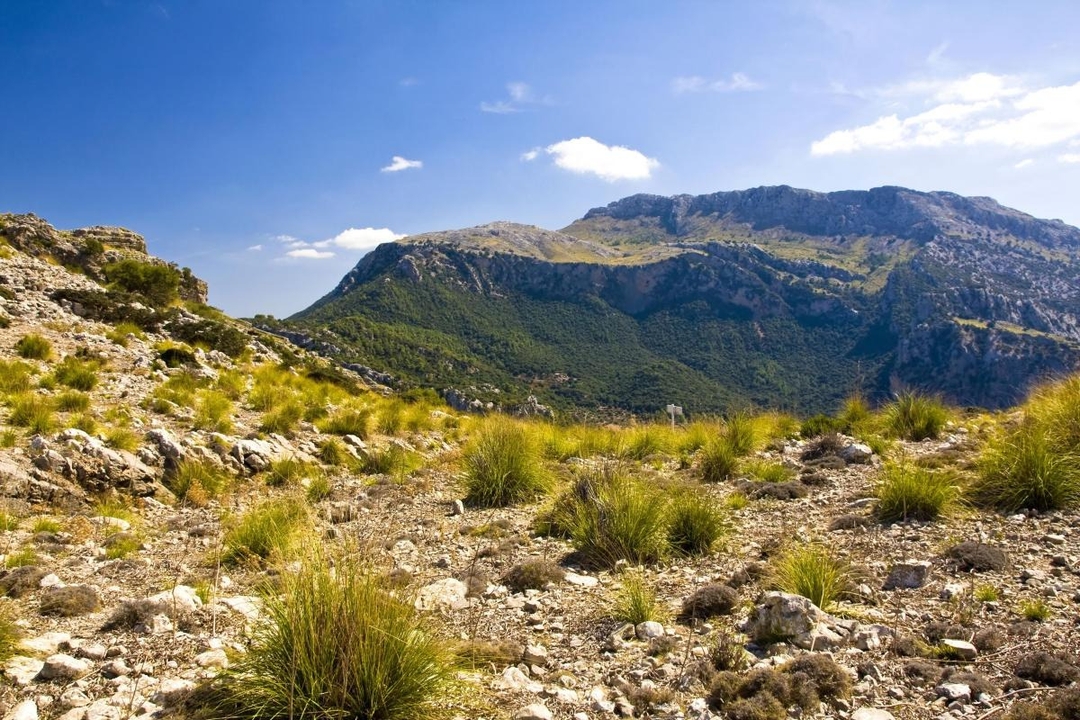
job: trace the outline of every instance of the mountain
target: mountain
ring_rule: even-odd
[[[1080,231],[1059,221],[1039,220],[989,199],[892,187],[825,193],[780,186],[696,196],[635,195],[590,211],[560,232],[503,222],[462,230],[422,234],[381,246],[363,258],[328,295],[281,326],[307,334],[348,361],[386,370],[400,382],[464,388],[467,394],[507,404],[531,394],[560,406],[608,406],[649,413],[673,401],[695,411],[719,411],[742,405],[778,407],[804,412],[829,411],[853,391],[878,399],[903,388],[918,388],[959,404],[998,408],[1018,402],[1031,382],[1076,368],[1080,361]]]

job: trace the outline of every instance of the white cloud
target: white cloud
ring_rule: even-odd
[[[335,253],[327,251],[322,251],[312,248],[304,248],[287,251],[286,256],[294,258],[309,259],[327,259],[335,256]]]
[[[712,80],[699,76],[681,76],[673,79],[671,85],[672,91],[676,94],[708,92],[733,92],[758,90],[764,87],[742,72],[734,72],[729,79],[718,79]]]
[[[539,155],[541,151],[541,148],[534,148],[527,151],[523,152],[520,156],[521,161],[526,162],[530,162],[536,159]]]
[[[949,41],[944,41],[931,50],[926,59],[926,63],[930,65],[935,65],[940,63],[949,47]]]
[[[249,251],[260,251],[264,248],[262,244],[257,244],[255,245],[250,246],[246,249]]]
[[[1023,169],[1031,166],[1036,162],[1031,158],[1026,158],[1014,164],[1014,169]]]
[[[646,179],[650,177],[652,170],[659,166],[659,162],[635,150],[621,146],[608,146],[590,137],[583,136],[549,145],[543,151],[549,155],[553,156],[555,165],[563,169],[579,174],[593,174],[609,182],[621,180]]]
[[[817,156],[852,153],[867,150],[896,150],[912,148],[987,144],[1016,149],[1027,149],[1048,147],[1080,138],[1080,84],[1024,90],[1012,77],[978,73],[967,77],[949,81],[918,81],[887,89],[880,93],[881,97],[921,96],[930,108],[904,117],[897,113],[885,115],[866,125],[834,131],[811,144],[811,154]]]
[[[419,160],[411,160],[396,155],[392,157],[392,161],[390,165],[381,168],[381,172],[398,172],[409,169],[418,169],[423,167],[423,162]]]
[[[338,247],[351,250],[366,250],[371,249],[381,244],[391,242],[407,236],[395,233],[388,228],[368,228],[349,228],[328,241],[323,241]]]
[[[508,98],[495,101],[482,101],[479,107],[482,112],[497,114],[511,114],[521,112],[528,109],[532,106],[553,104],[549,97],[538,97],[530,85],[521,81],[514,81],[506,84]]]
[[[1080,153],[1065,153],[1058,156],[1058,161],[1062,163],[1071,164],[1080,163]]]

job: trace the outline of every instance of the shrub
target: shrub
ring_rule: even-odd
[[[959,491],[954,474],[948,471],[934,471],[906,463],[886,463],[876,490],[877,502],[876,512],[879,520],[884,523],[891,523],[910,519],[922,521],[934,520],[947,511],[959,495]]]
[[[28,334],[20,339],[15,346],[16,353],[21,357],[27,359],[48,360],[52,354],[52,345],[47,339],[40,335],[36,334]]]
[[[39,564],[39,559],[35,551],[31,548],[23,548],[25,549],[15,551],[7,555],[5,559],[5,567],[10,568],[18,568],[26,566],[35,566]]]
[[[467,493],[465,502],[482,507],[500,507],[535,498],[543,493],[548,486],[548,477],[541,463],[540,455],[531,435],[519,423],[503,418],[493,418],[480,427],[475,438],[465,449],[463,460]]]
[[[905,391],[899,395],[896,400],[884,409],[884,422],[888,433],[893,437],[914,441],[937,438],[940,434],[949,418],[949,411],[939,399]]]
[[[721,630],[717,634],[709,651],[709,659],[711,667],[717,671],[723,672],[727,671],[740,672],[744,671],[749,665],[749,659],[743,643],[738,640],[735,636],[728,632]]]
[[[841,426],[840,431],[850,434],[860,434],[860,430],[871,420],[872,414],[869,404],[859,393],[846,398],[837,417]]]
[[[96,387],[98,380],[95,363],[82,361],[73,356],[66,356],[61,364],[57,366],[54,372],[54,376],[58,382],[73,389],[83,391],[89,391]]]
[[[455,675],[449,652],[410,603],[386,591],[367,569],[345,567],[333,573],[325,563],[306,565],[298,574],[285,576],[283,592],[268,599],[264,622],[257,626],[245,657],[220,681],[229,707],[217,716],[252,718],[381,718],[400,720],[420,720],[437,716]]]
[[[526,561],[513,567],[503,578],[502,582],[513,592],[523,592],[530,589],[541,590],[548,584],[562,581],[566,571],[551,561],[540,559]]]
[[[666,507],[660,492],[642,482],[616,472],[587,479],[578,485],[579,495],[573,504],[569,525],[571,541],[586,563],[596,566],[610,566],[623,559],[638,565],[662,559],[668,549],[667,538]]]
[[[193,366],[198,364],[195,352],[190,348],[185,345],[172,344],[170,343],[158,349],[158,357],[169,368],[175,369],[187,366]]]
[[[711,440],[701,451],[700,472],[702,481],[712,483],[724,481],[733,477],[738,468],[738,455],[731,443],[724,435]]]
[[[224,538],[224,552],[222,560],[226,563],[235,565],[245,561],[266,562],[289,554],[308,516],[305,505],[295,498],[287,497],[263,502],[238,518],[227,531]]]
[[[18,432],[10,427],[0,432],[0,448],[14,448],[18,439]]]
[[[507,639],[493,640],[474,640],[460,642],[454,649],[454,655],[468,667],[477,668],[493,665],[498,668],[516,664],[522,660],[525,648],[519,643]]]
[[[24,564],[15,566],[0,577],[0,594],[6,597],[19,598],[39,589],[41,580],[48,574],[45,569],[36,565]]]
[[[50,587],[42,592],[40,601],[39,612],[43,615],[53,615],[63,617],[73,617],[93,612],[99,607],[99,599],[97,591],[92,587],[83,585],[71,586]]]
[[[123,347],[127,347],[132,336],[141,340],[145,340],[145,334],[142,329],[137,324],[130,322],[121,322],[106,332],[106,337],[116,344]]]
[[[847,563],[834,557],[821,546],[810,544],[792,548],[778,558],[773,568],[772,584],[774,588],[788,593],[800,595],[809,599],[821,609],[826,609],[850,591],[853,577],[851,570]]]
[[[231,431],[232,425],[231,415],[233,408],[231,400],[222,393],[212,390],[201,390],[196,394],[195,413],[193,424],[196,429],[222,433],[227,433]]]
[[[22,393],[31,389],[33,368],[26,363],[14,360],[10,361],[0,360],[0,393]]]
[[[1043,651],[1039,651],[1023,656],[1018,663],[1015,672],[1018,677],[1042,683],[1046,685],[1055,686],[1065,685],[1080,680],[1080,670],[1075,663],[1075,659],[1064,656]]]
[[[989,442],[981,455],[979,466],[979,476],[971,490],[976,501],[1010,513],[1026,508],[1041,510],[1068,509],[1080,504],[1080,456],[1073,452],[1055,450],[1044,427],[1028,422],[1017,429],[1000,435]]]
[[[695,620],[707,620],[713,617],[731,614],[738,602],[738,592],[730,586],[719,583],[711,583],[701,587],[683,602],[678,617],[680,622],[691,622]]]
[[[999,596],[999,591],[994,585],[988,584],[982,584],[975,588],[973,595],[975,600],[982,602],[993,602],[998,600]]]
[[[104,274],[112,287],[121,291],[140,295],[153,307],[162,308],[179,299],[179,290],[182,276],[179,270],[171,266],[141,262],[130,258],[104,266]]]
[[[661,614],[654,589],[641,572],[628,571],[624,573],[621,579],[621,585],[616,593],[612,609],[612,617],[617,621],[631,623],[635,625],[648,621],[661,620]]]
[[[1051,608],[1045,602],[1040,599],[1023,602],[1020,608],[1020,613],[1024,619],[1033,622],[1045,622],[1051,616]]]
[[[33,433],[44,434],[51,432],[55,426],[52,403],[45,397],[32,393],[27,393],[15,397],[12,401],[11,406],[10,424],[17,427],[28,427]]]
[[[726,519],[724,513],[703,493],[686,491],[677,495],[672,501],[669,510],[667,534],[669,544],[675,551],[687,555],[703,555],[711,552],[726,531]]]

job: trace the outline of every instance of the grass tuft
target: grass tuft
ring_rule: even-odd
[[[621,585],[616,593],[611,613],[612,618],[620,622],[627,622],[636,625],[648,621],[657,621],[661,619],[661,611],[654,588],[640,572],[628,571],[622,574]]]
[[[773,569],[772,583],[775,588],[784,592],[800,595],[809,599],[821,609],[826,609],[850,591],[853,579],[852,570],[846,562],[836,558],[823,547],[811,543],[791,548],[777,559]]]
[[[266,563],[288,556],[292,550],[308,517],[306,506],[296,498],[286,497],[264,502],[245,513],[233,522],[224,537],[224,553],[222,559],[226,564],[235,565],[247,562]]]
[[[21,357],[26,359],[47,360],[52,356],[52,345],[47,339],[40,335],[36,334],[28,334],[20,339],[15,346],[16,353]]]
[[[891,437],[913,441],[921,441],[927,439],[934,439],[938,437],[949,419],[949,411],[939,399],[910,392],[904,392],[899,395],[896,400],[884,409],[884,422],[887,432]]]
[[[27,427],[32,433],[45,434],[51,432],[55,427],[55,422],[53,414],[54,408],[48,398],[34,393],[25,393],[14,397],[11,401],[11,414],[8,421],[14,427]]]
[[[960,491],[954,474],[949,471],[935,471],[908,463],[889,462],[884,467],[876,490],[877,500],[876,514],[881,523],[892,523],[906,520],[933,521],[946,513],[959,497]]]
[[[1014,512],[1021,509],[1052,510],[1073,508],[1080,503],[1080,455],[1070,451],[1059,451],[1054,448],[1046,428],[1036,422],[1026,422],[1018,428],[1002,433],[988,441],[980,459],[979,476],[972,489],[975,500],[1006,512]]]
[[[726,514],[703,492],[686,491],[677,495],[669,505],[667,535],[669,544],[674,551],[686,555],[706,555],[713,551],[727,530]]]
[[[475,437],[465,449],[463,460],[465,473],[466,503],[481,507],[501,507],[536,498],[545,492],[549,484],[548,476],[541,462],[539,450],[531,434],[521,424],[507,418],[495,417],[485,422],[478,430]]]
[[[167,483],[169,488],[179,500],[187,502],[197,507],[204,506],[209,499],[216,498],[222,494],[228,486],[230,478],[224,470],[208,462],[203,462],[192,460],[186,460],[179,464]]]

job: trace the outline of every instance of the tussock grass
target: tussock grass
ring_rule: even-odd
[[[195,394],[198,390],[205,386],[207,381],[198,378],[187,372],[179,372],[171,376],[154,390],[153,398],[166,401],[182,407],[190,407],[194,404]]]
[[[358,464],[357,460],[346,448],[343,442],[335,436],[321,440],[319,444],[318,455],[319,459],[327,465],[336,466],[352,467]]]
[[[305,479],[311,479],[322,475],[321,469],[315,465],[290,457],[272,461],[266,473],[265,483],[270,486],[294,486],[299,484]]]
[[[867,425],[872,421],[873,413],[869,404],[861,394],[855,394],[845,399],[837,416],[843,432],[860,436]]]
[[[903,392],[895,400],[883,409],[883,421],[886,432],[891,437],[914,441],[938,438],[950,417],[950,412],[939,399],[912,392]]]
[[[35,393],[24,393],[11,398],[11,413],[8,421],[12,426],[28,428],[32,433],[45,434],[51,432],[55,429],[54,408],[49,399]]]
[[[126,427],[113,427],[105,430],[104,437],[107,446],[114,449],[130,452],[134,452],[140,446],[140,435]]]
[[[290,555],[308,519],[308,512],[303,502],[292,496],[263,502],[231,522],[224,538],[223,562],[230,565],[253,562],[262,564],[284,558]]]
[[[619,457],[641,461],[651,456],[669,454],[674,445],[674,438],[672,432],[668,426],[642,425],[630,429],[624,432],[621,439]]]
[[[1027,421],[1042,428],[1046,435],[1049,445],[1058,452],[1080,452],[1080,374],[1075,374],[1058,381],[1042,385],[1033,390],[1023,408]]]
[[[479,427],[463,454],[466,494],[466,502],[479,507],[501,507],[536,498],[544,493],[549,485],[549,478],[541,462],[540,453],[531,433],[519,423],[504,417],[493,417]]]
[[[335,435],[354,435],[364,440],[369,437],[372,425],[372,411],[368,408],[354,408],[340,411],[331,415],[326,419],[318,424],[318,428],[322,432]]]
[[[7,660],[15,654],[19,642],[23,634],[17,623],[12,608],[7,605],[0,606],[0,661]]]
[[[32,388],[33,367],[26,363],[15,360],[10,361],[0,360],[0,393],[6,394],[11,393],[20,393],[28,391]]]
[[[26,359],[47,360],[52,356],[52,345],[47,339],[38,334],[29,334],[24,336],[16,343],[15,348],[16,353],[21,357]]]
[[[761,439],[759,423],[755,422],[754,418],[747,414],[741,413],[735,413],[725,423],[723,429],[723,436],[729,444],[732,451],[739,457],[745,456],[756,450]]]
[[[289,401],[274,408],[263,415],[259,427],[262,432],[289,436],[295,433],[304,414],[304,408],[299,402]]]
[[[821,609],[827,609],[849,592],[854,578],[852,570],[847,563],[835,557],[823,547],[815,544],[807,544],[790,548],[778,557],[772,569],[772,586],[781,591],[806,597]]]
[[[55,369],[53,374],[57,382],[73,389],[87,392],[93,390],[98,383],[97,364],[81,360],[73,356],[67,356]]]
[[[652,563],[662,558],[668,553],[667,516],[663,495],[655,488],[616,469],[610,468],[604,471],[591,473],[579,480],[572,493],[568,523],[571,542],[587,563],[596,566],[610,566],[622,559],[637,564]]]
[[[675,552],[686,555],[705,555],[713,551],[720,540],[726,533],[728,525],[726,515],[721,508],[708,497],[705,493],[689,489],[675,495],[668,508],[667,533],[668,544]]]
[[[756,458],[747,461],[742,464],[743,471],[755,480],[763,482],[778,483],[786,482],[794,478],[796,472],[782,463]]]
[[[909,462],[889,462],[883,467],[876,491],[877,502],[876,513],[878,520],[884,524],[907,520],[931,521],[947,513],[954,505],[960,496],[958,479],[954,472],[947,470],[931,470]]]
[[[634,571],[627,571],[622,574],[620,586],[616,592],[611,611],[612,618],[620,622],[627,622],[636,625],[648,621],[660,621],[663,617],[654,587],[647,580],[643,573]]]
[[[195,396],[195,414],[193,420],[193,426],[197,429],[213,432],[228,433],[232,430],[232,420],[233,404],[229,397],[223,393],[213,389],[204,389],[197,392]]]
[[[19,436],[18,432],[10,427],[0,431],[0,448],[13,448],[17,443]]]
[[[193,460],[186,460],[181,462],[167,480],[167,486],[180,501],[185,501],[197,507],[204,506],[208,500],[218,497],[224,493],[230,484],[230,477],[225,471],[212,463]]]
[[[315,504],[324,500],[330,497],[333,489],[330,480],[322,473],[310,478],[305,493],[305,497],[309,503]]]
[[[83,412],[89,409],[90,405],[90,397],[84,393],[77,391],[67,391],[56,396],[55,401],[56,409],[62,412]]]
[[[106,337],[114,343],[123,347],[127,347],[130,342],[129,336],[133,336],[141,341],[146,339],[145,333],[139,326],[130,322],[121,322],[106,332]]]
[[[1071,508],[1080,504],[1080,455],[1074,452],[1056,450],[1050,432],[1042,424],[1029,421],[1014,429],[1002,431],[988,441],[980,457],[979,476],[972,488],[973,497],[978,502],[1008,512],[1024,509],[1050,510]]]
[[[701,450],[699,470],[702,482],[715,483],[731,479],[737,471],[739,466],[739,455],[733,445],[726,437],[721,435],[710,440]]]
[[[387,720],[420,720],[443,716],[442,703],[455,680],[452,654],[408,601],[387,591],[371,571],[342,562],[335,573],[323,562],[307,563],[299,573],[284,576],[283,592],[268,599],[264,622],[256,627],[248,652],[238,664],[221,679],[221,697],[230,700],[217,716],[244,718],[381,718]]]

